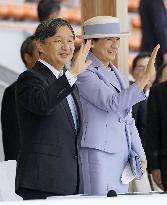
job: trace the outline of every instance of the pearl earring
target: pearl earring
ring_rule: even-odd
[[[91,48],[94,48],[94,45],[92,43]]]

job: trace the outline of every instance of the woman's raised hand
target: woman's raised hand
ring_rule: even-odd
[[[154,49],[152,53],[148,63],[147,66],[145,73],[145,75],[147,75],[149,79],[153,76],[154,76],[156,71],[155,72],[155,67],[154,63],[155,65],[155,60],[159,49],[160,47],[159,43]]]
[[[154,49],[152,53],[148,63],[145,71],[142,77],[137,80],[136,79],[136,83],[141,90],[143,90],[146,86],[150,84],[150,82],[153,78],[153,75],[154,77],[156,71],[155,70],[155,61],[158,51],[160,47],[159,43]]]

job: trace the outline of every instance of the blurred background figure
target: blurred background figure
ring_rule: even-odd
[[[136,104],[132,107],[132,115],[135,120],[135,123],[139,133],[140,139],[141,137],[142,144],[145,150],[146,142],[145,144],[146,138],[146,113],[147,103],[147,99],[145,100],[140,102]],[[147,65],[149,60],[150,54],[149,52],[144,52],[140,53],[135,57],[133,62],[132,65],[132,75],[135,81],[141,78],[141,76],[143,76]],[[154,77],[150,82],[149,86],[146,86],[144,90],[147,98],[148,96],[150,87],[155,79],[155,75]],[[134,82],[132,81],[129,83],[131,84]]]
[[[167,191],[167,128],[166,130],[167,124],[167,64],[165,64],[161,67],[160,71],[160,75],[159,84],[151,88],[147,106],[147,124],[148,134],[146,143],[147,145],[146,154],[147,152],[148,168],[149,171],[152,175],[153,179],[158,186],[165,191]]]
[[[165,65],[164,63],[160,69],[159,80],[160,83],[167,81],[167,63]]]
[[[46,20],[54,18],[58,18],[60,14],[60,9],[61,7],[60,0],[40,0],[37,8],[38,18],[40,22]]]
[[[25,0],[25,2],[37,3],[41,0]]]
[[[24,64],[27,69],[31,69],[34,65],[36,61],[37,61],[39,57],[39,53],[37,49],[35,37],[33,34],[32,36],[30,36],[26,39],[25,40],[22,45],[20,49],[20,52],[21,58]]]
[[[132,107],[132,115],[135,120],[135,124],[139,133],[144,150],[146,150],[147,129],[147,99],[149,95],[150,88],[152,85],[154,81],[156,76],[153,76],[149,83],[144,89],[145,95],[146,95],[146,99],[136,104]],[[139,79],[143,76],[149,60],[150,54],[149,52],[141,52],[135,57],[132,63],[132,68],[131,73],[134,80],[135,81]],[[132,182],[132,187],[133,191],[139,191],[137,192],[147,193],[151,191],[152,191],[149,179],[148,178],[148,173],[145,173],[142,178],[141,180],[136,180]],[[134,82],[132,81],[129,83],[131,84]]]
[[[155,45],[160,44],[161,46],[156,59],[157,69],[157,79],[159,75],[159,70],[162,65],[162,64],[167,63],[167,11],[165,7],[165,0],[155,0],[157,1],[149,0],[140,0],[140,4],[139,11],[140,14],[142,27],[141,28],[142,34],[141,51],[146,51],[151,52]]]
[[[15,92],[16,84],[16,80],[15,82],[5,89],[2,101],[1,116],[2,134],[3,146],[4,150],[5,160],[16,160],[19,149],[19,130],[17,116],[16,109]],[[23,63],[24,61],[25,66],[27,69],[31,69],[37,60],[38,60],[39,56],[38,52],[36,48],[36,44],[35,37],[33,36],[29,36],[23,43],[20,49],[20,53]]]

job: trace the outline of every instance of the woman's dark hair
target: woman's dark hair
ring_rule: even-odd
[[[99,38],[94,38],[91,40],[98,41]],[[90,39],[84,39],[84,43],[88,42],[86,41]]]
[[[151,53],[147,52],[142,52],[138,54],[134,59],[132,65],[132,73],[134,71],[138,61],[141,59],[148,57],[152,56],[151,55]]]

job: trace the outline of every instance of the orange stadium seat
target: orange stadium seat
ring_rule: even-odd
[[[62,8],[60,14],[61,17],[69,21],[70,22],[76,23],[80,23],[81,19],[81,13],[80,8]]]
[[[132,16],[131,19],[131,24],[132,28],[136,29],[140,29],[141,27],[141,21],[139,16]]]
[[[24,11],[23,6],[20,6],[20,3],[9,3],[7,4],[8,8],[8,13],[9,11],[8,16],[8,17],[23,18],[24,16]]]
[[[141,34],[139,33],[135,34],[133,34],[129,36],[129,49],[131,50],[138,51],[140,47],[141,41]]]
[[[8,15],[9,11],[9,7],[6,5],[8,4],[0,3],[0,16],[5,17]]]
[[[33,3],[8,3],[10,2],[3,3],[1,1],[0,6],[0,16],[3,17],[7,17],[22,18],[26,18],[34,20],[37,20],[37,4]],[[81,13],[80,8],[62,8],[60,13],[61,17],[69,21],[69,22],[76,23],[80,23],[81,17]]]
[[[33,20],[37,20],[37,4],[31,3],[25,3],[23,4],[24,14],[24,18],[32,19]]]
[[[137,12],[138,10],[140,0],[128,0],[128,11],[131,12]]]
[[[138,51],[140,47],[141,41],[141,35],[139,32],[138,34],[134,34],[129,36],[129,49],[131,50]]]

